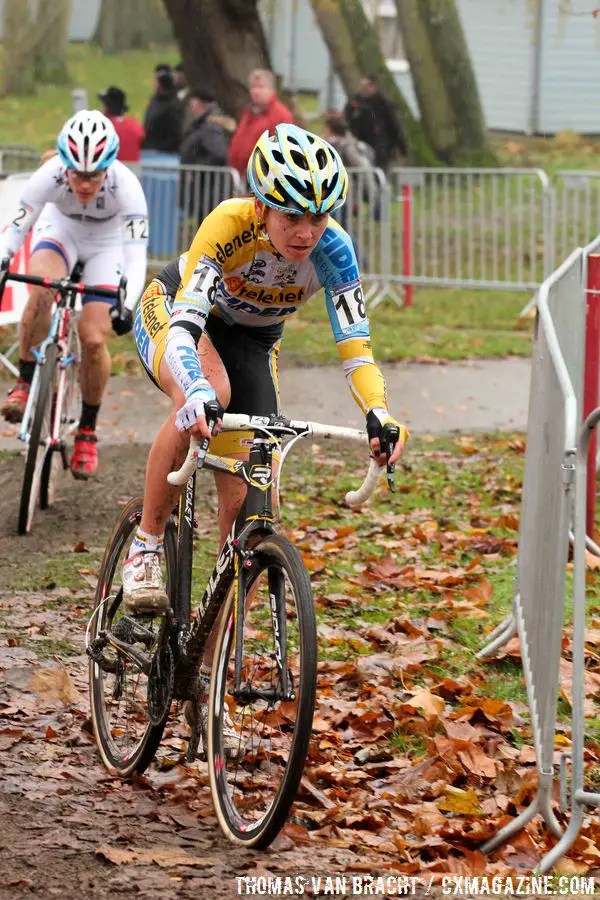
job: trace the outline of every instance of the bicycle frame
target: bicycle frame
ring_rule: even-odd
[[[59,364],[61,371],[53,413],[50,440],[52,449],[59,440],[59,433],[66,380],[64,374],[68,366],[79,361],[74,354],[66,355],[70,344],[70,332],[75,315],[75,305],[78,292],[74,285],[63,297],[58,297],[47,336],[40,346],[39,350],[32,348],[36,363],[34,374],[18,437],[22,441],[27,443],[31,426],[31,422],[36,405],[41,367],[45,364],[47,347],[53,343],[57,343],[59,350]]]
[[[256,436],[247,461],[207,455],[204,464],[205,469],[228,473],[245,481],[249,485],[246,500],[220,552],[194,617],[191,622],[191,587],[195,485],[196,472],[189,478],[179,504],[178,515],[178,530],[176,612],[179,626],[174,696],[178,699],[189,699],[205,645],[232,584],[234,585],[234,615],[236,644],[235,661],[235,689],[241,689],[241,662],[243,646],[244,601],[246,596],[247,581],[252,569],[252,551],[249,546],[252,537],[275,533],[271,488],[274,482],[272,454],[276,443],[270,439]],[[280,671],[287,672],[280,646],[276,655]],[[279,611],[271,610],[280,624],[281,618]]]

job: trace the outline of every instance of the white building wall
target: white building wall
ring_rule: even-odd
[[[569,130],[581,133],[600,133],[600,20],[592,18],[591,9],[594,5],[582,0],[572,0],[569,15],[566,4],[562,4],[562,12],[555,0],[544,0],[539,119],[536,131],[552,133]]]
[[[70,41],[85,41],[92,39],[98,24],[101,7],[101,0],[71,0],[71,15],[69,37]],[[4,10],[5,0],[0,0],[0,40],[3,39]],[[39,2],[51,2],[51,0],[22,0],[23,3],[28,2],[32,10],[35,11]]]

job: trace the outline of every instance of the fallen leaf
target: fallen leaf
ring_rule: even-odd
[[[162,847],[139,849],[129,849],[107,846],[100,846],[95,851],[96,855],[100,856],[116,865],[128,864],[141,865],[152,863],[164,868],[181,865],[205,868],[215,865],[220,861],[215,858],[190,856],[185,851],[172,847]]]
[[[445,792],[445,797],[436,804],[439,810],[464,815],[481,816],[482,812],[477,794],[472,790],[462,790],[448,785]]]
[[[408,700],[403,703],[405,705],[420,709],[428,716],[437,716],[444,712],[445,705],[444,700],[434,694],[429,690],[425,688],[421,688]]]
[[[58,701],[67,706],[73,702],[73,688],[71,680],[66,670],[61,666],[47,668],[42,668],[35,671],[27,687],[43,700]]]

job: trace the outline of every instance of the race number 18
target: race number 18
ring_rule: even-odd
[[[352,291],[342,293],[334,297],[334,305],[338,314],[338,318],[342,327],[347,327],[355,324],[365,319],[366,315],[365,305],[362,288],[358,287]]]

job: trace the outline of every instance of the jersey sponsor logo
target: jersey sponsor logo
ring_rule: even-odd
[[[158,298],[153,302],[145,298],[142,307],[142,319],[144,327],[152,340],[154,340],[157,334],[163,329],[168,327],[169,321],[166,313],[161,319],[160,314],[162,304]]]
[[[231,295],[236,295],[245,283],[244,278],[237,276],[228,276],[224,278],[224,283],[227,290]]]
[[[164,285],[158,279],[153,279],[145,290],[143,297],[143,302],[146,302],[157,297],[162,296],[167,293]]]
[[[148,369],[150,369],[150,358],[152,347],[151,340],[145,329],[143,319],[143,315],[137,315],[134,324],[134,336],[139,354],[142,360]]]
[[[349,237],[344,238],[332,229],[327,229],[324,233],[319,243],[319,247],[327,258],[337,271],[339,277],[349,281],[356,280],[358,276],[358,270],[354,252]]]
[[[234,236],[231,241],[226,242],[224,245],[217,241],[215,247],[214,259],[222,266],[225,264],[226,259],[230,259],[236,251],[241,250],[243,246],[257,240],[258,238],[255,222],[252,222],[249,228]]]
[[[294,305],[283,308],[273,306],[259,307],[245,300],[238,298],[232,298],[226,297],[227,306],[236,312],[248,314],[257,317],[268,317],[270,318],[287,316],[295,312],[298,306]]]
[[[228,304],[233,307],[232,300],[236,299],[252,301],[257,304],[265,305],[280,304],[299,306],[305,302],[305,286],[295,286],[288,290],[280,289],[274,289],[256,286],[252,283],[242,281],[240,285],[236,283],[239,279],[234,280],[235,291],[230,291],[230,279],[225,279],[225,284],[230,294],[234,294],[233,298],[226,297]]]

